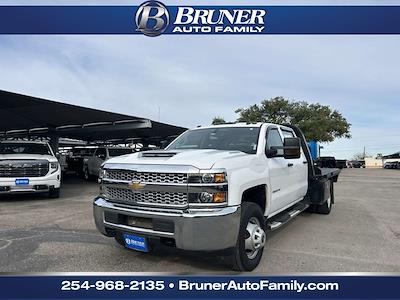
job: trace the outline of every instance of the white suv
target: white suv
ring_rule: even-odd
[[[90,180],[91,177],[98,177],[101,166],[104,162],[111,158],[128,154],[132,154],[135,150],[133,148],[125,147],[111,147],[105,146],[107,147],[100,147],[95,150],[92,155],[84,157],[83,168],[83,172],[85,180]]]
[[[0,194],[19,193],[29,192],[34,193],[48,193],[50,198],[58,198],[60,194],[60,188],[61,174],[60,165],[51,148],[46,142],[30,141],[0,141]]]

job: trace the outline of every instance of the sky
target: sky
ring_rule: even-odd
[[[214,116],[222,116],[228,121],[234,121],[237,117],[235,110],[277,96],[282,96],[288,99],[322,103],[340,111],[351,124],[352,139],[341,139],[324,145],[321,155],[348,159],[365,148],[368,154],[375,155],[379,153],[388,154],[400,151],[400,111],[400,36],[321,35],[249,36],[162,36],[153,38],[137,35],[132,36],[90,35],[76,36],[69,35],[47,36],[9,35],[0,37],[0,89],[58,101],[142,117],[186,127],[209,124]],[[400,1],[235,1],[236,4],[296,5],[305,4],[345,4],[362,5],[385,4],[400,5]],[[0,5],[15,4],[140,4],[141,1],[71,1],[0,1]],[[232,4],[234,1],[185,1],[185,4]],[[162,1],[168,5],[179,1]]]

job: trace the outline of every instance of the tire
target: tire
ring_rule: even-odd
[[[266,240],[266,225],[263,213],[259,205],[249,202],[245,202],[242,204],[241,219],[237,243],[233,251],[233,269],[237,271],[252,271],[258,266],[263,254],[263,252]]]
[[[59,198],[60,196],[60,188],[53,188],[55,189],[51,189],[49,192],[49,193],[48,197],[51,198]]]
[[[125,244],[123,240],[122,235],[116,235],[114,238],[117,243],[124,247],[125,247]]]
[[[313,204],[310,204],[308,208],[307,207],[306,212],[311,213],[315,213],[317,205]]]
[[[330,214],[332,207],[333,202],[334,204],[334,195],[333,186],[333,182],[330,182],[330,194],[329,198],[325,201],[325,203],[316,207],[315,212],[319,214],[323,214],[327,215]]]

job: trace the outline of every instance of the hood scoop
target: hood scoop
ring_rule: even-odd
[[[141,153],[140,157],[144,157],[159,158],[163,158],[172,157],[176,155],[178,153],[176,152],[158,151],[146,151]]]

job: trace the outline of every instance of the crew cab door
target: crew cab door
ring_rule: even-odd
[[[294,201],[304,197],[307,191],[308,187],[308,162],[301,148],[301,153],[300,158],[292,159],[285,159],[290,167],[289,168],[289,174],[291,181],[292,186],[291,197]],[[282,126],[280,127],[283,139],[286,138],[292,138],[296,136],[292,129]]]
[[[290,170],[288,166],[287,167],[288,162],[284,159],[283,154],[283,149],[278,149],[276,154],[272,157],[267,157],[267,164],[269,171],[269,178],[271,194],[271,204],[270,215],[286,206],[285,205],[291,201],[290,188]],[[271,150],[275,147],[283,147],[283,141],[281,135],[277,126],[271,126],[267,129],[266,142],[266,150]]]
[[[278,212],[296,202],[306,194],[308,184],[307,177],[307,164],[303,164],[303,161],[306,161],[304,154],[302,153],[300,158],[290,159],[285,159],[283,154],[283,149],[278,149],[283,147],[283,139],[286,137],[296,137],[292,130],[284,127],[280,128],[277,126],[270,126],[267,131],[266,144],[266,149],[276,149],[276,154],[268,158],[267,161],[270,176],[271,202],[271,207],[270,214]]]

